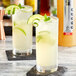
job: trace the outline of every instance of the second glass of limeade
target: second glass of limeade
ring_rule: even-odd
[[[29,18],[32,14],[32,7],[28,6],[25,6],[21,9],[17,9],[15,10],[15,14],[12,15],[12,19],[13,29],[13,47],[14,49],[13,54],[18,55],[28,55],[32,53],[32,24],[27,24],[28,17]]]
[[[58,65],[58,18],[54,17],[47,17],[46,15],[44,16],[38,15],[34,15],[30,17],[29,22],[32,22],[33,20],[33,23],[36,28],[36,54],[37,64],[36,68],[37,66],[37,71],[41,73],[51,72],[49,73],[57,71]]]
[[[37,70],[40,72],[44,72],[48,71],[53,72],[57,70],[58,66],[58,22],[57,18],[51,17],[51,21],[46,21],[48,22],[43,21],[43,20],[39,22],[39,25],[36,29],[36,48],[37,62]]]
[[[37,70],[40,72],[52,72],[57,71],[58,65],[58,19],[54,17],[51,17],[49,21],[45,21],[43,20],[39,21],[39,25],[40,26],[36,27],[36,48],[37,62]]]

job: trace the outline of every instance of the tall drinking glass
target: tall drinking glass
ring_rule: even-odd
[[[32,14],[32,7],[28,6],[23,6],[26,7],[22,9],[18,9],[14,12],[16,13],[12,16],[13,30],[13,49],[14,47],[13,54],[16,55],[28,55],[32,53],[32,24],[27,24],[28,17],[29,18]]]
[[[36,68],[37,66],[37,71],[40,72],[44,72],[42,73],[49,72],[53,72],[57,70],[58,66],[58,19],[55,17],[51,17],[51,21],[46,21],[46,22],[43,20],[39,21],[39,25],[40,26],[36,27],[36,52],[37,64]]]

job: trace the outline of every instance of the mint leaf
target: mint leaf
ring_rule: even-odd
[[[50,17],[49,17],[44,20],[45,21],[49,21],[50,19]]]
[[[47,19],[47,15],[45,13],[44,18]]]
[[[45,13],[44,18],[44,20],[45,22],[50,20],[50,16],[49,18]]]
[[[19,5],[18,5],[20,9],[24,8],[26,7],[22,7],[20,3]]]
[[[8,15],[12,14],[11,13],[11,10],[8,10]]]
[[[21,4],[17,5],[20,7],[18,8],[21,8]]]
[[[53,15],[57,15],[57,9],[55,9],[52,11]]]
[[[15,8],[13,8],[12,14],[15,14]]]

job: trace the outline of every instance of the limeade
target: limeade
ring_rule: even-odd
[[[32,24],[27,24],[28,17],[29,18],[32,14],[32,7],[28,6],[23,6],[26,8],[16,10],[14,15],[12,15],[12,19],[13,29],[13,42],[14,54],[15,52],[18,53],[32,53]]]
[[[28,21],[28,25],[29,23],[33,23],[33,24],[36,28],[36,58],[37,66],[36,64],[37,70],[38,72],[42,73],[51,72],[49,73],[57,71],[58,65],[58,18],[54,17],[53,16],[49,17],[45,14],[44,16],[37,14],[32,16],[31,16]]]
[[[51,16],[51,21],[44,22],[43,20],[39,22],[39,26],[37,27],[36,28],[36,48],[37,62],[37,69],[39,72],[43,72],[47,70],[50,70],[52,72],[57,70],[58,62],[58,23],[57,19],[56,19],[52,17]]]

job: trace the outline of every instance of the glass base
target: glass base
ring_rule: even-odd
[[[38,72],[41,73],[52,73],[56,71],[57,71],[58,67],[59,66],[48,66],[44,67],[46,66],[41,66],[37,65],[36,67]]]
[[[16,56],[27,56],[32,54],[32,49],[26,50],[18,50],[14,49],[13,51],[13,55]]]

